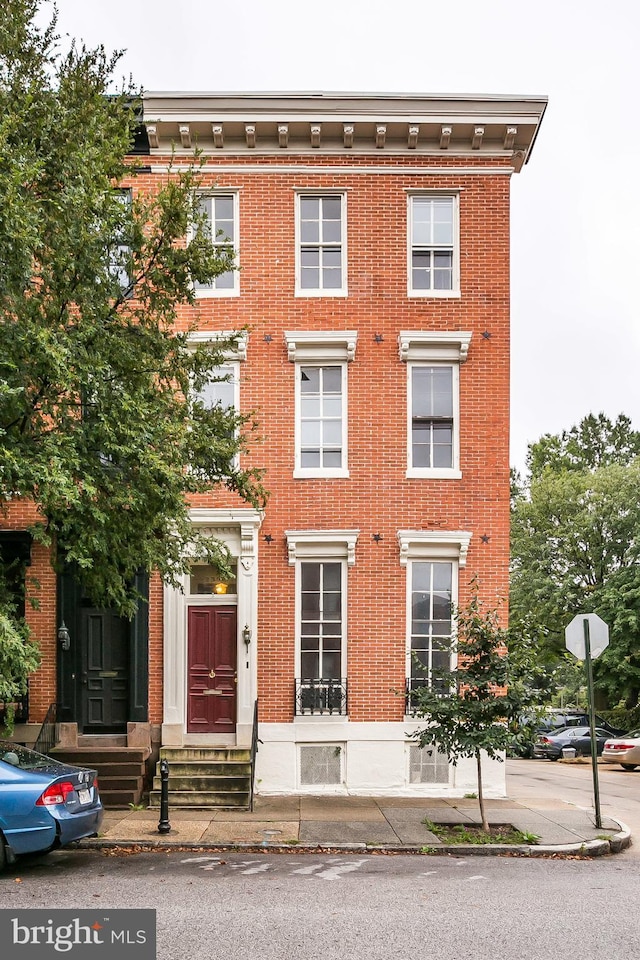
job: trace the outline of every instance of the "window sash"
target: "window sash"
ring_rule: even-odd
[[[343,468],[345,457],[345,393],[346,381],[345,364],[296,364],[297,388],[297,454],[298,466],[303,470],[322,472]]]
[[[454,576],[454,563],[442,561],[416,561],[410,563],[409,622],[409,662],[408,676],[412,687],[436,684],[437,688],[446,689],[445,681],[433,677],[433,671],[449,671],[451,663],[451,642],[453,630],[452,608],[455,587]]]
[[[209,238],[213,246],[221,252],[229,251],[237,255],[237,198],[235,194],[201,194],[198,198],[199,211],[207,216]],[[216,277],[209,284],[195,283],[196,292],[218,291],[223,292],[236,292],[238,280],[238,270],[228,270]]]
[[[302,681],[317,680],[340,682],[343,674],[343,653],[345,608],[344,599],[344,563],[340,561],[301,561],[299,573],[299,635],[298,640],[300,664],[299,675]]]
[[[344,196],[339,194],[298,195],[298,283],[300,291],[342,292],[345,285],[344,267],[345,207]]]
[[[457,248],[457,196],[413,196],[408,199],[410,203],[409,252],[409,287],[411,292],[444,294],[453,292],[457,286]]]
[[[411,447],[410,462],[412,468],[437,469],[450,469],[454,468],[455,454],[456,394],[455,387],[454,367],[450,365],[414,365],[410,369],[410,425]]]

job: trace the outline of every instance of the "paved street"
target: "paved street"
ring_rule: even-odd
[[[521,760],[509,759],[507,763],[507,792],[510,799],[523,801],[548,797],[573,803],[580,807],[593,808],[593,784],[591,761],[553,763],[546,760]],[[624,771],[617,764],[600,764],[598,766],[601,811],[603,816],[615,816],[629,827],[635,840],[630,852],[640,858],[640,769],[633,771]]]
[[[636,960],[640,953],[640,924],[636,918],[640,889],[637,848],[598,859],[546,859],[445,856],[212,853],[193,851],[127,853],[111,850],[67,850],[26,861],[0,877],[2,907],[65,907],[103,909],[153,907],[157,910],[158,960],[290,960],[507,960]],[[557,797],[590,806],[591,767],[533,761],[508,761],[508,788],[512,798]],[[640,778],[609,767],[602,771],[603,811],[640,823]]]
[[[18,873],[0,878],[0,895],[4,907],[104,907],[156,907],[159,960],[189,957],[195,960],[290,960],[407,960],[415,958],[472,960],[638,960],[640,940],[636,918],[640,886],[636,862],[627,854],[593,860],[548,860],[401,856],[241,855],[217,856],[160,852],[118,857],[95,851],[69,851],[34,860]]]

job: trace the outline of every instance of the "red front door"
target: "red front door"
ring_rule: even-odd
[[[231,733],[235,731],[236,719],[236,693],[237,675],[236,662],[237,624],[235,607],[212,606],[208,607],[190,607],[188,617],[188,682],[187,733]]]

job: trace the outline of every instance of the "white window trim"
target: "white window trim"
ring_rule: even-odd
[[[202,197],[231,196],[233,200],[233,212],[235,232],[235,238],[233,243],[235,268],[233,272],[233,288],[218,289],[213,286],[202,289],[194,289],[195,299],[222,298],[240,297],[240,263],[239,259],[240,241],[239,196],[239,188],[220,188],[218,189],[201,189],[197,191],[197,195]]]
[[[472,333],[468,331],[401,331],[398,337],[399,357],[401,361],[407,363],[407,469],[405,475],[407,479],[462,479],[462,474],[460,463],[460,404],[459,365],[467,360]],[[413,467],[412,462],[412,368],[417,365],[424,366],[448,365],[453,369],[452,385],[453,393],[453,437],[452,466],[448,468],[426,467]]]
[[[301,456],[301,399],[299,378],[296,370],[295,387],[295,455],[293,477],[297,479],[314,478],[337,479],[349,477],[348,460],[348,386],[347,363],[354,360],[358,336],[357,331],[286,331],[284,335],[289,361],[296,364],[323,365],[340,365],[342,369],[342,466],[329,468],[321,467],[304,467],[300,466]]]
[[[301,566],[303,562],[318,563],[339,563],[341,567],[341,596],[342,606],[341,629],[341,679],[348,678],[347,648],[348,650],[347,637],[348,626],[347,609],[347,565],[344,556],[311,554],[313,555],[298,557],[295,564],[295,678],[301,678],[301,629],[302,617]],[[314,718],[324,723],[326,719],[333,719],[337,715],[325,714],[314,714]],[[340,720],[345,721],[347,715],[339,714]]]
[[[305,298],[314,297],[344,298],[348,296],[347,259],[347,192],[343,189],[326,189],[322,188],[297,189],[295,193],[295,296]],[[342,287],[338,289],[331,289],[327,290],[322,288],[310,289],[301,287],[301,239],[300,222],[301,218],[300,199],[311,197],[341,197],[341,247]]]
[[[399,564],[407,568],[405,601],[406,621],[406,660],[405,675],[408,680],[411,676],[412,654],[411,647],[412,613],[411,603],[412,597],[412,562],[452,562],[452,604],[457,605],[459,590],[459,569],[466,567],[467,555],[473,533],[466,531],[397,530],[399,546]],[[451,652],[451,667],[455,666],[456,657],[455,650]],[[452,623],[452,635],[455,639],[455,623]]]
[[[236,411],[240,412],[240,387],[241,379],[240,364],[247,359],[248,337],[248,331],[216,331],[198,330],[189,334],[187,338],[187,346],[194,347],[210,344],[214,346],[218,342],[234,338],[234,343],[224,348],[220,366],[230,367],[232,372],[233,398],[233,406]],[[234,459],[234,467],[239,470],[240,462],[240,456],[238,452]]]
[[[407,297],[412,298],[425,298],[448,299],[461,297],[460,280],[460,190],[413,190],[407,192]],[[412,243],[413,199],[421,197],[430,199],[445,198],[451,198],[453,202],[453,259],[452,290],[414,290],[412,286]]]

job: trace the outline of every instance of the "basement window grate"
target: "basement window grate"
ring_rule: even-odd
[[[413,745],[409,746],[409,764],[410,768],[409,775],[410,783],[435,784],[447,784],[449,780],[449,764],[447,754],[439,750],[436,744],[430,744],[424,747]]]
[[[342,762],[343,750],[342,746],[335,744],[325,744],[321,745],[307,745],[299,747],[300,765],[300,782],[301,786],[312,785],[318,786],[339,785],[342,781]]]

